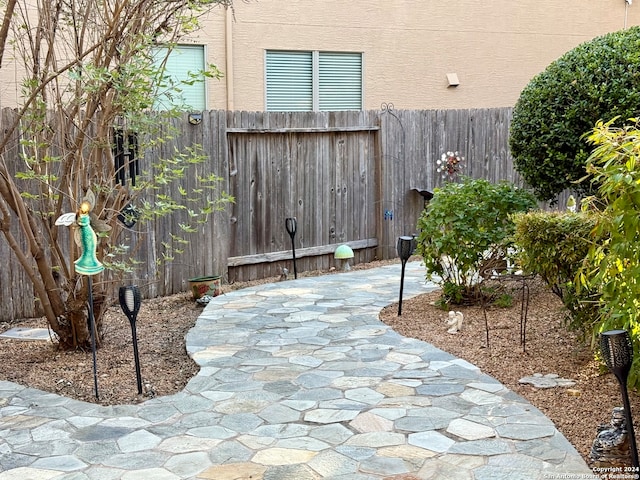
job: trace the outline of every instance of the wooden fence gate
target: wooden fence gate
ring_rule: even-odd
[[[279,275],[284,267],[293,272],[291,260],[291,239],[285,227],[285,218],[292,217],[298,219],[295,240],[299,270],[328,269],[333,265],[332,254],[338,244],[347,243],[358,251],[356,261],[370,261],[375,253],[370,249],[377,245],[375,208],[378,193],[376,172],[377,140],[379,129],[374,116],[359,124],[330,126],[329,117],[319,126],[316,114],[308,115],[310,122],[299,119],[296,126],[264,125],[264,115],[255,114],[231,119],[232,125],[226,129],[229,152],[229,188],[236,201],[230,208],[230,235],[229,280]],[[315,126],[300,126],[300,123],[315,123]]]

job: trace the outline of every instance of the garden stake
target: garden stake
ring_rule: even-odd
[[[297,219],[294,217],[289,217],[285,219],[285,226],[288,233],[291,239],[292,246],[292,250],[294,273],[294,278],[297,279],[297,270],[295,250],[295,245],[294,238],[296,234],[297,228]]]
[[[133,345],[138,394],[142,394],[142,383],[138,350],[136,327],[136,322],[141,303],[140,291],[136,284],[128,287],[119,287],[119,296],[120,306],[130,322],[132,334]]]
[[[82,255],[74,263],[76,272],[82,275],[86,275],[88,280],[88,317],[92,348],[94,384],[96,399],[99,399],[98,389],[97,370],[95,326],[95,322],[93,306],[92,276],[104,271],[104,267],[98,260],[96,256],[97,244],[97,237],[95,232],[91,226],[89,213],[92,207],[91,202],[84,200],[81,205],[78,213],[76,216],[76,222],[80,229],[80,244],[82,248]]]
[[[631,368],[633,357],[633,348],[629,334],[626,330],[612,330],[601,333],[600,343],[602,354],[608,367],[616,377],[619,383],[624,405],[627,432],[630,438],[630,442],[631,458],[635,474],[640,471],[634,428],[631,414],[629,398],[627,388],[627,379]]]
[[[95,333],[95,321],[93,307],[92,281],[92,277],[88,275],[87,277],[88,285],[88,314],[89,326],[92,350],[93,369],[94,385],[95,397],[99,401],[97,370],[96,342]]]

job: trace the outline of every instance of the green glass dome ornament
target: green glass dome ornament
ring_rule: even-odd
[[[342,271],[350,271],[349,259],[354,257],[354,253],[352,249],[347,245],[344,244],[337,247],[334,254],[334,258],[341,262],[342,262]]]

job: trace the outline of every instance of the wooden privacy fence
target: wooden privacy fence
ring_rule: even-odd
[[[347,243],[355,250],[355,263],[395,257],[397,236],[415,233],[417,220],[424,206],[424,199],[416,190],[432,190],[443,182],[436,170],[436,162],[446,150],[459,151],[466,159],[463,170],[468,175],[493,181],[508,180],[521,185],[508,151],[508,132],[512,109],[397,111],[386,105],[378,111],[322,112],[242,112],[206,111],[199,125],[190,125],[186,117],[174,121],[182,133],[156,151],[148,151],[142,161],[143,171],[159,155],[167,156],[176,148],[199,144],[210,159],[206,164],[197,165],[180,186],[188,191],[197,188],[196,176],[214,173],[222,178],[219,188],[235,196],[235,202],[224,211],[216,213],[190,237],[183,254],[172,262],[157,266],[160,245],[178,231],[182,213],[127,232],[122,240],[137,245],[136,254],[143,266],[132,279],[144,286],[143,294],[152,297],[187,290],[187,278],[205,275],[221,275],[229,282],[279,275],[285,267],[292,273],[291,239],[285,228],[285,218],[296,217],[298,224],[295,240],[298,271],[328,269],[334,265],[333,252],[339,244]],[[4,241],[0,239],[0,256],[8,267],[0,270],[0,321],[31,316],[35,313],[33,295],[28,281]],[[163,193],[179,196],[178,185]]]

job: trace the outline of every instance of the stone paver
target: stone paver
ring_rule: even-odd
[[[544,389],[548,388],[563,387],[570,387],[574,386],[576,382],[574,380],[561,378],[558,374],[553,374],[553,373],[544,375],[539,373],[534,373],[533,375],[524,377],[519,380],[519,383],[532,385],[536,388]]]
[[[212,299],[187,337],[187,351],[202,368],[181,393],[135,405],[106,407],[83,403],[0,380],[0,480],[158,480],[191,479],[316,480],[321,478],[350,480],[403,479],[589,478],[591,472],[575,450],[540,411],[471,364],[420,341],[400,336],[377,319],[380,309],[398,299],[400,265],[276,283],[229,293]],[[417,261],[407,264],[404,292],[406,298],[435,288],[424,282],[424,269]]]

